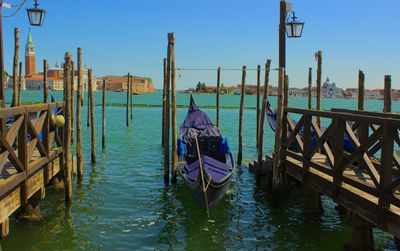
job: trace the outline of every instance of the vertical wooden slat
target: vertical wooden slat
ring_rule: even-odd
[[[385,122],[384,127],[382,138],[381,162],[380,183],[379,191],[380,196],[379,201],[379,207],[390,208],[390,204],[385,198],[393,196],[393,192],[389,188],[393,178],[393,160],[394,138],[394,134],[397,133],[397,128],[393,128],[389,126],[387,122]]]
[[[333,182],[335,183],[336,187],[336,195],[334,196],[337,196],[340,190],[343,174],[343,167],[341,167],[342,161],[343,163],[344,153],[344,145],[345,125],[345,121],[340,119],[339,116],[335,116],[337,117],[334,117],[332,122],[334,123],[335,128],[334,133],[335,131],[335,137],[333,137],[333,143],[334,165],[334,173]]]
[[[285,75],[284,86],[284,107],[288,107],[289,90],[289,79],[287,75]]]
[[[384,107],[383,111],[386,112],[391,112],[391,92],[391,76],[389,75],[385,75],[384,80]]]
[[[106,147],[106,83],[105,79],[103,79],[102,88],[103,93],[102,100],[102,148],[105,149]]]
[[[46,59],[44,59],[43,62],[43,101],[44,103],[48,103],[48,81],[47,77],[48,67],[48,63]]]
[[[76,139],[77,137],[76,146],[77,165],[77,169],[78,183],[83,177],[83,168],[82,147],[82,125],[81,121],[82,97],[82,93],[83,89],[82,82],[82,49],[78,47],[77,51],[78,57],[78,62],[77,69],[78,67],[77,80],[77,96],[76,117]]]
[[[308,78],[308,109],[312,110],[312,69],[313,68],[309,67]]]
[[[260,112],[260,91],[261,71],[261,67],[259,64],[257,67],[257,81],[256,79],[257,84],[257,88],[256,107],[256,145],[258,148],[259,142],[259,130]]]
[[[174,48],[175,44],[175,38],[174,33],[171,33],[171,92],[172,118],[171,116],[172,121],[171,125],[172,129],[172,142],[171,140],[172,146],[172,178],[171,180],[174,185],[176,182],[177,156],[177,143],[176,145],[177,138],[176,117],[176,84],[175,63],[175,52]]]
[[[13,104],[11,105],[17,106],[18,104],[18,84],[17,80],[18,64],[18,60],[20,44],[19,41],[19,32],[18,28],[14,28],[15,47],[14,48],[13,68],[13,96],[12,101],[13,99]]]
[[[257,159],[258,163],[258,169],[260,169],[262,164],[263,154],[263,148],[264,128],[264,124],[266,111],[267,107],[268,91],[269,76],[270,70],[271,60],[267,60],[267,62],[265,66],[265,75],[263,91],[262,104],[261,112],[260,115],[258,128],[259,128],[257,151],[258,157]]]
[[[219,127],[220,113],[220,79],[221,67],[218,67],[217,72],[217,81],[216,98],[216,126]]]
[[[238,152],[238,157],[237,164],[240,165],[242,164],[242,145],[243,117],[244,101],[245,97],[245,93],[246,73],[246,66],[243,66],[242,68],[242,72],[241,91],[240,103],[239,114],[239,130],[238,135],[239,133]]]
[[[92,76],[92,69],[90,69],[88,70],[89,80],[89,86],[90,106],[90,114],[91,134],[91,163],[94,164],[96,163],[96,138],[95,121],[94,102]]]
[[[70,204],[72,201],[72,181],[71,154],[70,150],[71,142],[71,96],[70,88],[71,80],[71,53],[67,52],[65,55],[64,72],[64,95],[65,93],[64,113],[65,118],[64,133],[64,183],[66,187],[66,204]]]

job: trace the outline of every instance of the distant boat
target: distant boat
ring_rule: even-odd
[[[207,211],[217,205],[227,190],[234,170],[233,165],[234,165],[227,138],[223,138],[219,129],[214,125],[206,114],[198,108],[191,95],[188,114],[180,127],[178,142],[178,153],[179,161],[177,171],[191,190],[196,200],[207,208]]]

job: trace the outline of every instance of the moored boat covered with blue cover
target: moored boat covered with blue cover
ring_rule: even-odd
[[[177,148],[179,160],[178,167],[178,172],[193,193],[195,199],[208,208],[213,208],[225,193],[229,186],[230,180],[233,174],[233,159],[230,150],[228,140],[222,136],[219,129],[212,123],[207,114],[198,108],[194,101],[192,95],[190,98],[190,106],[186,117],[180,128],[177,144]]]

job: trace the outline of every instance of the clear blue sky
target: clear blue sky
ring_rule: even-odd
[[[76,47],[83,47],[84,63],[92,67],[97,76],[109,74],[125,74],[129,72],[138,75],[153,77],[156,88],[162,87],[162,59],[166,56],[167,32],[174,32],[176,37],[176,59],[177,67],[196,68],[213,68],[218,66],[230,68],[239,68],[243,65],[254,69],[258,63],[262,65],[270,58],[274,68],[278,63],[278,22],[279,0],[141,0],[121,0],[115,1],[95,0],[39,0],[40,6],[48,11],[44,27],[33,27],[32,32],[36,50],[36,58],[37,68],[42,69],[42,59],[47,58],[51,65],[61,62],[66,51],[71,51],[76,59]],[[383,88],[384,74],[392,74],[392,88],[400,88],[400,41],[399,0],[330,0],[292,0],[292,4],[298,18],[306,22],[302,39],[287,39],[287,68],[291,86],[301,87],[306,86],[308,67],[313,67],[313,80],[315,84],[315,62],[314,53],[319,50],[323,50],[323,80],[328,76],[341,87],[357,87],[358,68],[365,71],[367,88]],[[22,49],[19,57],[24,58],[24,47],[29,26],[26,13],[23,8],[15,17],[3,19],[5,62],[6,69],[11,73],[13,50],[13,27],[20,27]],[[184,72],[182,78],[178,80],[178,90],[190,87],[199,81],[204,81],[211,86],[215,84],[216,72]],[[222,82],[228,85],[240,82],[240,72],[222,72]],[[255,72],[248,72],[248,82],[255,83]],[[277,73],[273,73],[271,81],[275,85]],[[33,6],[33,0],[28,0],[25,7]],[[12,5],[21,1],[9,0]],[[12,12],[4,10],[4,16]]]

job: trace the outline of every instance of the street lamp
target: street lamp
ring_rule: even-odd
[[[30,24],[33,26],[42,26],[45,18],[46,12],[45,10],[41,9],[38,8],[38,4],[39,5],[37,0],[35,0],[34,7],[34,8],[25,9],[27,10],[27,12]]]
[[[294,11],[291,18],[293,19],[291,21],[286,23],[286,33],[288,38],[299,38],[301,37],[304,25],[304,22],[300,22],[296,21],[297,17],[296,18]]]
[[[297,38],[301,37],[303,30],[304,22],[300,22],[296,21],[297,18],[294,13],[291,9],[291,4],[289,4],[284,0],[280,0],[280,13],[279,36],[279,67],[286,70],[286,34],[288,38]],[[288,14],[292,13],[291,21],[287,21]]]

